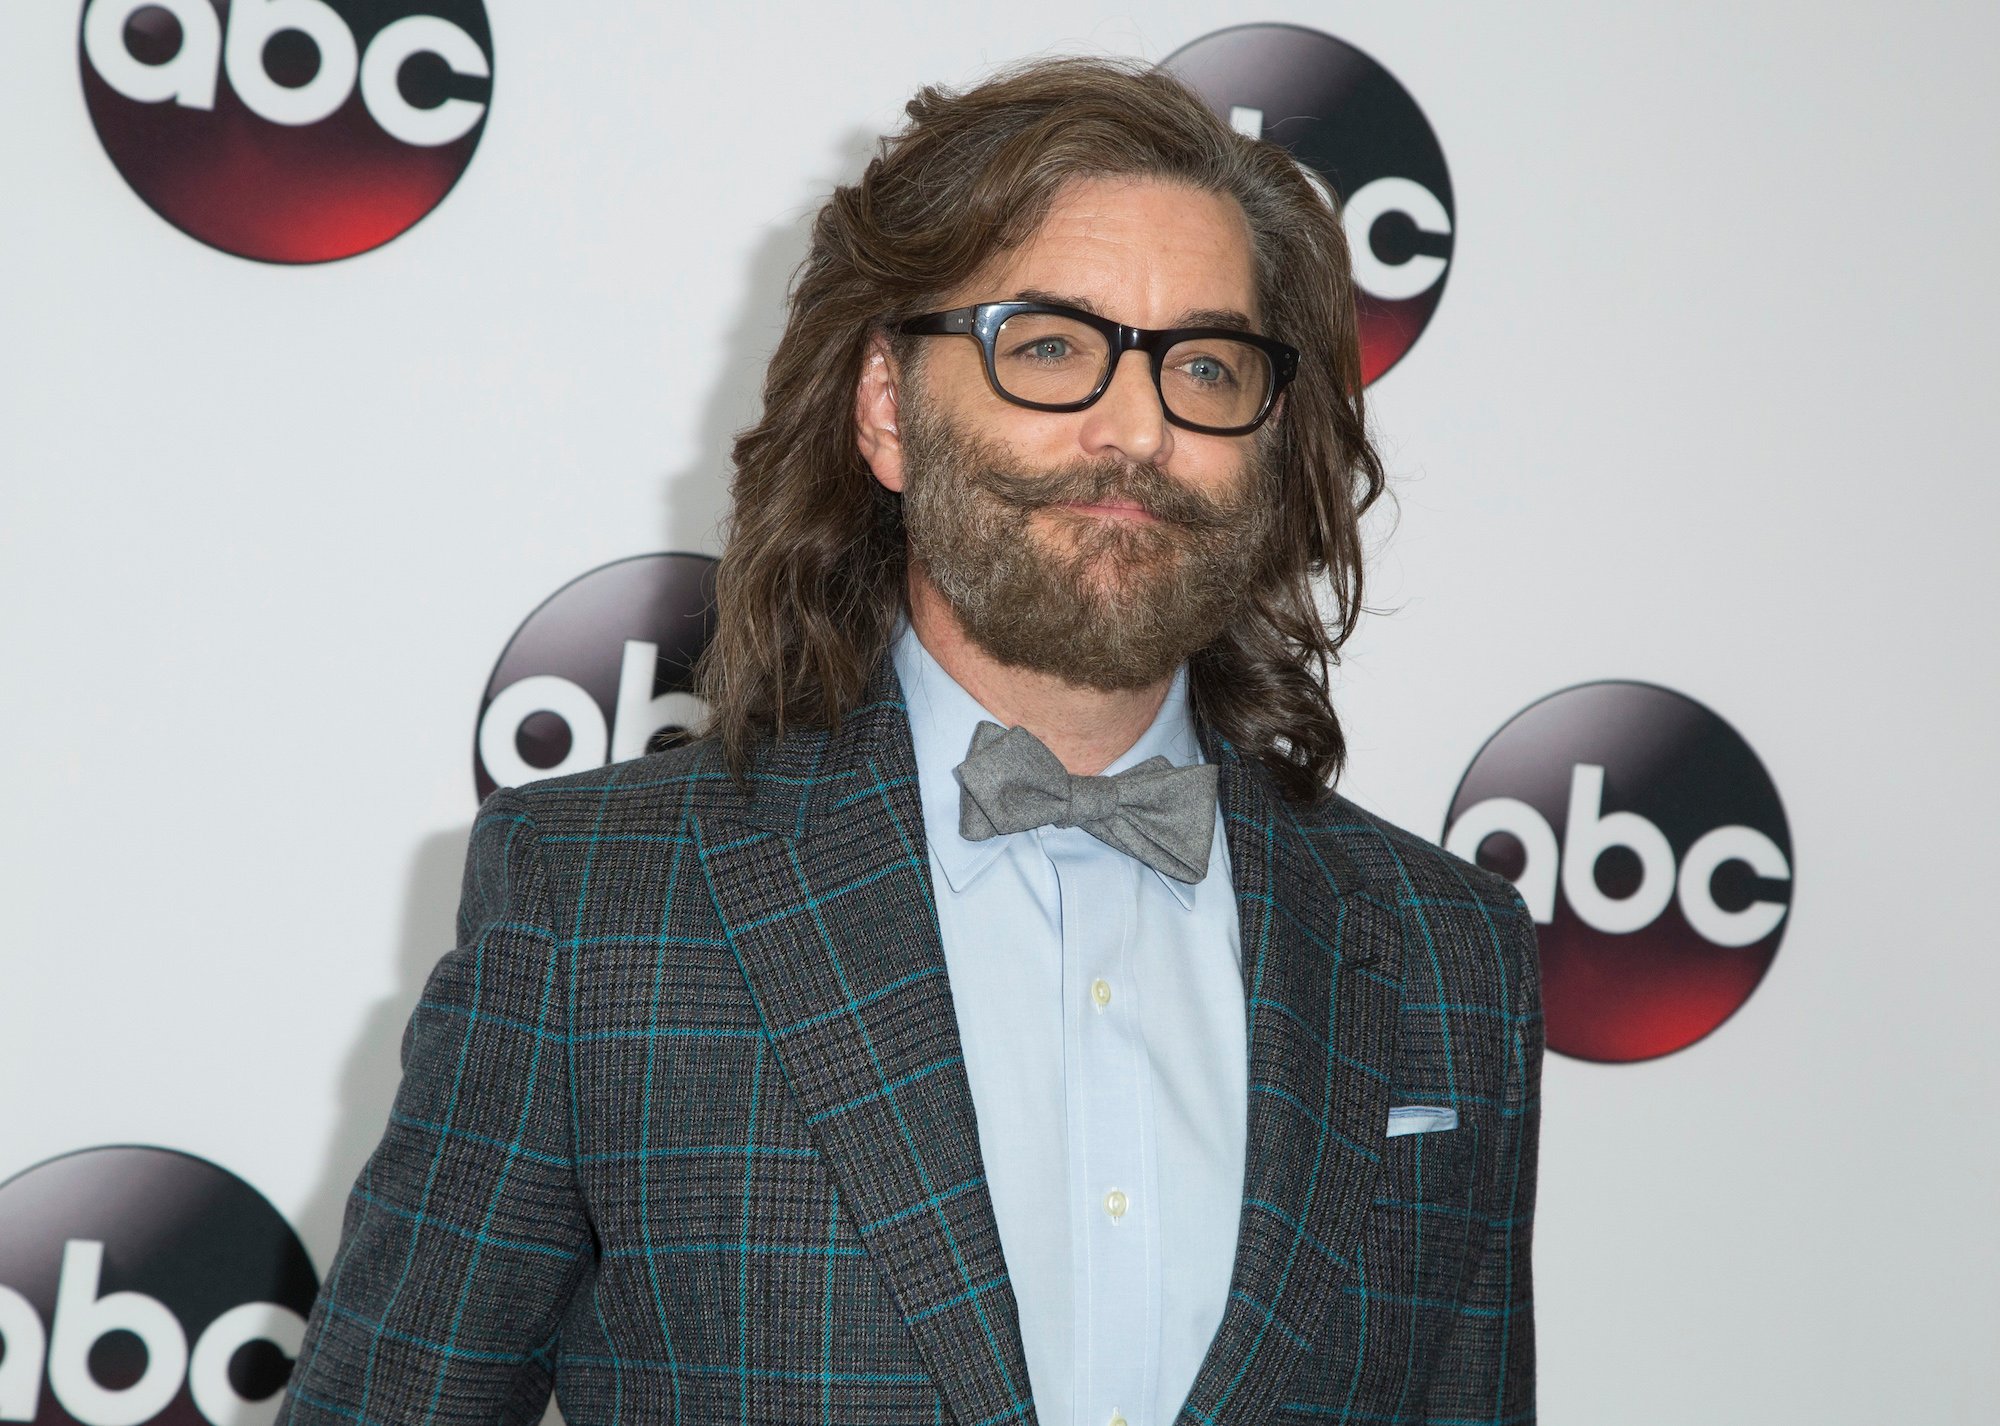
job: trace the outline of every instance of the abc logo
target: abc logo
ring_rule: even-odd
[[[1364,382],[1373,382],[1412,347],[1438,307],[1452,250],[1454,215],[1452,189],[1441,148],[1420,108],[1393,76],[1367,54],[1329,35],[1290,24],[1252,24],[1229,28],[1198,39],[1169,56],[1163,63],[1242,133],[1280,143],[1337,198],[1342,212],[1356,286]]]
[[[1513,880],[1539,927],[1548,1045],[1574,1057],[1607,1062],[1647,1059],[1685,1047],[1714,1030],[1750,997],[1774,959],[1789,915],[1793,866],[1788,824],[1770,777],[1741,735],[1706,707],[1672,690],[1634,682],[1599,682],[1554,693],[1516,715],[1478,753],[1452,800],[1444,841],[1449,850]]]
[[[471,161],[491,97],[492,43],[482,0],[88,0],[83,9],[80,59],[87,106],[106,151],[132,188],[164,218],[198,240],[238,256],[280,263],[320,263],[371,250],[407,230],[439,204]]]
[[[475,749],[475,784],[482,799],[495,789],[642,756],[679,741],[705,721],[707,708],[694,692],[693,667],[713,634],[713,558],[691,554],[666,553],[627,558],[593,570],[562,587],[531,614],[511,639],[492,673],[481,706]]]
[[[318,1289],[317,1273],[293,1230],[257,1191],[215,1164],[167,1149],[111,1146],[80,1151],[38,1165],[0,1185],[0,1422],[33,1422],[43,1426],[259,1426],[274,1419]]]

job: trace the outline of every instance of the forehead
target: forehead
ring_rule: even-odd
[[[1258,316],[1252,235],[1240,205],[1232,197],[1158,178],[1074,179],[1060,190],[1042,224],[1021,245],[996,255],[960,294],[962,301],[1001,300],[1028,293],[1076,299],[1093,310],[1132,326],[1176,326],[1186,313],[1239,312],[1255,321]]]

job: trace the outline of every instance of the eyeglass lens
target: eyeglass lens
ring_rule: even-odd
[[[1110,357],[1110,345],[1102,331],[1068,317],[1033,312],[1013,315],[1000,326],[994,342],[994,371],[1002,391],[1018,399],[1045,404],[1063,404],[1086,399],[1104,376]],[[1199,425],[1224,427],[1246,424],[1257,417],[1273,382],[1271,360],[1261,348],[1225,338],[1200,338],[1179,342],[1167,350],[1161,365],[1160,390],[1165,407],[1179,418]]]

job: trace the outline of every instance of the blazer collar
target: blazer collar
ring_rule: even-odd
[[[1285,1382],[1324,1329],[1337,1301],[1356,1291],[1358,1240],[1380,1173],[1401,995],[1401,926],[1395,908],[1363,881],[1337,829],[1324,823],[1318,810],[1285,802],[1266,770],[1214,738],[1239,916],[1249,1035],[1249,1098],[1244,1200],[1227,1307],[1178,1419],[1203,1426],[1273,1420]]]
[[[955,1419],[964,1424],[1034,1421],[1018,1316],[980,1158],[974,1113],[939,934],[907,719],[892,667],[884,658],[859,705],[836,730],[792,736],[766,751],[752,771],[736,825],[698,826],[698,851],[711,896],[782,1068],[842,1199],[884,1277]]]

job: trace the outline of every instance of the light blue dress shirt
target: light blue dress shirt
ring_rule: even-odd
[[[1192,886],[1176,882],[1078,829],[1047,827],[973,843],[958,834],[960,787],[954,774],[981,719],[995,721],[932,657],[906,623],[893,650],[909,713],[943,946],[991,1198],[1017,1304],[1036,1413],[1043,1426],[1165,1426],[1175,1418],[1224,1313],[1241,1211],[1247,1112],[1247,1043],[1238,917],[1219,808],[1206,878]],[[1107,774],[1163,754],[1176,766],[1202,762],[1181,670],[1151,726]]]

